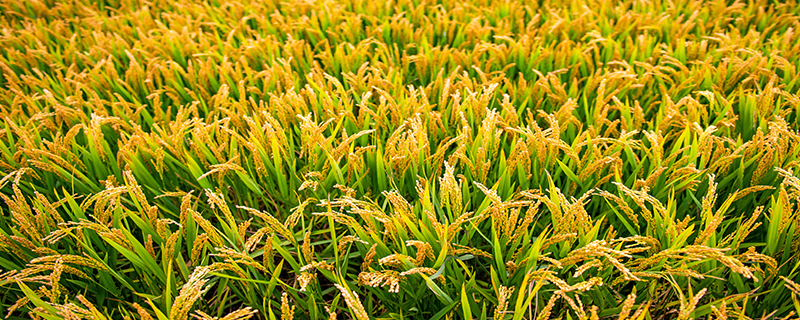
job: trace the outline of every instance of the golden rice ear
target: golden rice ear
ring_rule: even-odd
[[[181,287],[179,295],[176,297],[170,310],[170,315],[176,319],[186,319],[188,316],[190,311],[194,304],[208,288],[204,287],[208,281],[207,277],[211,270],[207,267],[199,267],[193,271],[186,283]]]
[[[496,292],[498,301],[497,305],[494,312],[494,319],[501,319],[503,318],[509,303],[512,295],[515,289],[514,287],[510,287],[500,286]]]
[[[344,299],[346,304],[350,309],[352,317],[359,320],[366,320],[370,319],[357,293],[351,290],[344,286],[335,283],[336,288],[338,288],[342,295]]]
[[[288,294],[284,292],[281,297],[281,320],[290,320],[294,319],[295,306],[290,306],[289,301]]]

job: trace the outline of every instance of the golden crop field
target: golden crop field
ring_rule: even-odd
[[[495,320],[596,319],[796,319],[800,310],[800,105],[800,5],[796,1],[600,0],[384,0],[0,0],[0,314],[7,319],[374,319],[491,319]]]

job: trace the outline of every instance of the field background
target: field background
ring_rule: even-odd
[[[10,319],[322,319],[795,319],[800,308],[800,179],[795,175],[800,149],[800,6],[794,1],[487,1],[389,1],[1,0],[0,5],[0,249],[0,311]]]

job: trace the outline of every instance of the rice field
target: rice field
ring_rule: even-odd
[[[0,316],[9,319],[356,319],[489,319],[498,320],[593,319],[644,320],[685,319],[797,319],[800,308],[800,144],[800,6],[796,1],[600,0],[527,1],[349,0],[0,0],[0,204]]]

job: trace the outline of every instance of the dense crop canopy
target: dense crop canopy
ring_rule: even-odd
[[[255,1],[232,0],[0,0],[0,204],[0,317],[48,319],[452,319],[784,319],[800,312],[800,180],[794,172],[800,167],[800,8],[796,1],[596,0],[533,1],[323,0]]]

